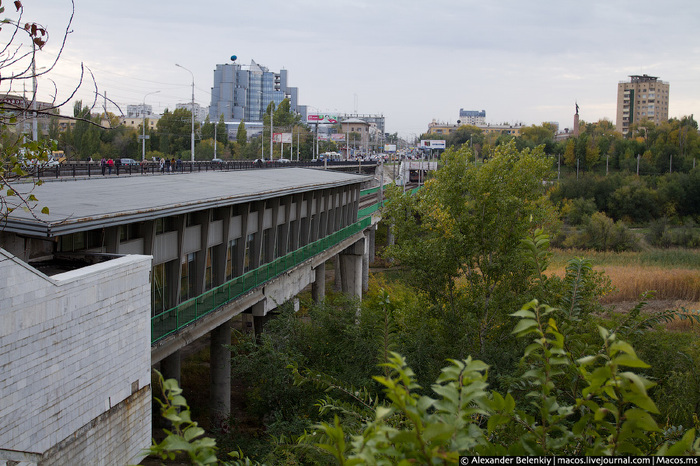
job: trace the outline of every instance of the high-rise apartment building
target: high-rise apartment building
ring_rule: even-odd
[[[301,113],[304,122],[306,118],[306,106],[298,106],[298,88],[288,86],[286,70],[282,70],[278,73],[271,72],[265,67],[251,61],[250,65],[243,69],[244,65],[236,64],[217,64],[214,73],[214,84],[211,90],[211,102],[209,110],[210,121],[218,121],[222,114],[226,122],[238,122],[244,119],[246,123],[261,122],[270,102],[274,101],[276,106],[286,98],[289,98],[291,111]]]
[[[486,114],[485,110],[478,111],[472,110],[468,110],[460,109],[459,116],[459,121],[461,125],[474,125],[472,126],[486,125],[485,120]]]
[[[645,75],[630,75],[630,82],[622,82],[618,83],[616,130],[627,135],[632,124],[645,120],[652,120],[656,125],[668,120],[669,90],[669,83],[663,82],[657,77]]]
[[[181,103],[176,104],[176,109],[185,109],[191,112],[194,112],[195,121],[204,122],[208,113],[208,109],[204,107],[197,103],[194,103],[194,108],[191,102]],[[209,120],[216,122],[218,120]]]
[[[127,113],[126,118],[142,118],[144,117],[149,118],[153,115],[152,110],[152,105],[140,104],[131,104],[127,106]]]

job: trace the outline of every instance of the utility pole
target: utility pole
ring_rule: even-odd
[[[32,97],[32,131],[33,141],[38,141],[37,115],[37,103],[36,98],[37,88],[36,65],[36,59],[35,50],[36,46],[34,42],[32,42],[32,82],[33,86]]]
[[[561,154],[558,154],[558,174],[557,181],[560,182],[561,163]]]
[[[271,110],[270,111],[270,133],[271,131],[270,138],[270,161],[274,160],[273,159],[273,120],[274,110],[275,106],[273,101],[270,106]]]

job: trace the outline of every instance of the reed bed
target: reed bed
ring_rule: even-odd
[[[637,252],[602,252],[591,250],[580,250],[572,249],[568,250],[554,249],[551,264],[553,268],[564,267],[569,260],[574,257],[583,257],[591,260],[594,266],[626,266],[655,267],[665,269],[688,269],[700,271],[700,249],[653,249]]]
[[[695,303],[700,302],[700,271],[693,269],[670,269],[659,267],[627,266],[600,266],[593,269],[604,271],[611,281],[614,288],[613,292],[601,298],[601,302],[606,304],[627,301],[638,301],[645,291],[655,291],[651,299],[660,300],[669,300]],[[548,273],[564,277],[565,267],[550,267]]]

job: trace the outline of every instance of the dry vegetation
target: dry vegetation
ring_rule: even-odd
[[[619,265],[601,265],[593,268],[602,271],[611,279],[614,291],[603,297],[601,301],[606,304],[638,300],[644,292],[653,291],[653,299],[667,301],[679,301],[693,303],[700,303],[700,271],[686,268],[670,269],[662,267],[657,267],[634,265],[627,266]],[[548,272],[562,277],[566,271],[563,266],[549,267]]]
[[[676,269],[669,269],[658,267],[650,267],[634,266],[630,267],[620,266],[605,266],[601,267],[612,281],[616,291],[602,299],[606,303],[638,299],[645,291],[654,290],[654,298],[660,300],[680,300],[690,302],[700,302],[700,271],[682,268]]]
[[[700,311],[700,250],[656,250],[632,253],[598,253],[591,251],[566,251],[556,250],[554,254],[553,261],[547,272],[564,276],[566,261],[575,256],[589,257],[593,262],[595,270],[604,271],[611,281],[615,291],[601,298],[602,303],[608,305],[617,312],[625,312],[637,304],[645,292],[654,292],[647,300],[648,304],[644,308],[646,312],[651,312],[683,308],[693,311]],[[667,325],[667,329],[679,331],[689,330],[692,325],[689,320],[672,322]]]

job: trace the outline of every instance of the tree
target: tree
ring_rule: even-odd
[[[362,423],[343,423],[337,414],[332,421],[318,423],[313,431],[301,437],[301,443],[311,443],[341,464],[458,464],[460,456],[551,455],[574,456],[661,455],[699,455],[700,448],[695,429],[662,431],[652,416],[660,412],[648,392],[655,384],[633,371],[650,366],[637,356],[632,346],[607,329],[599,327],[600,347],[575,360],[568,350],[571,343],[554,318],[559,311],[534,300],[510,316],[519,319],[512,333],[531,342],[521,360],[529,369],[520,381],[528,391],[526,401],[520,403],[509,393],[488,392],[488,365],[471,357],[460,360],[452,359],[432,386],[432,396],[422,395],[412,370],[401,355],[394,353],[387,364],[390,375],[374,377],[383,386],[386,402],[375,402],[370,413],[362,417]],[[321,410],[343,414],[351,412],[347,405],[325,397]],[[567,394],[572,378],[577,380],[572,401]]]
[[[550,175],[550,163],[541,149],[517,151],[514,142],[495,147],[492,157],[482,165],[466,164],[473,154],[464,146],[459,150],[447,150],[442,157],[444,165],[415,197],[405,196],[397,189],[390,191],[386,215],[395,232],[396,244],[388,249],[388,254],[410,268],[416,286],[442,305],[447,318],[464,319],[470,322],[468,334],[459,336],[466,346],[477,342],[473,350],[483,355],[487,333],[497,327],[512,298],[527,288],[528,274],[520,250],[520,243],[528,229],[551,222],[555,217],[553,208],[545,197],[543,183]],[[492,342],[500,337],[493,333],[490,337]]]
[[[539,126],[535,125],[522,128],[520,132],[520,138],[529,143],[532,148],[540,145],[552,145],[556,131],[556,127],[551,123],[546,122]]]
[[[217,141],[227,147],[229,144],[228,132],[224,118],[222,113],[219,119],[218,123],[216,125],[216,130],[215,132]]]
[[[214,139],[214,124],[210,122],[209,115],[207,115],[204,122],[201,127],[201,131],[200,132],[202,140],[210,139]]]
[[[181,108],[170,112],[167,108],[157,124],[157,130],[160,143],[159,151],[165,154],[182,156],[186,154],[188,155],[191,148],[191,112],[187,109]],[[195,121],[195,134],[198,129],[198,125]]]
[[[285,98],[277,107],[274,112],[274,124],[276,127],[289,128],[291,127],[300,121],[300,116],[297,114],[291,112],[291,105],[289,99]]]
[[[244,120],[242,119],[240,123],[239,124],[237,131],[236,140],[238,144],[242,151],[244,149],[247,143],[247,133]]]
[[[37,96],[37,89],[35,85],[29,100],[24,98],[8,98],[4,100],[0,109],[0,228],[4,225],[9,214],[17,208],[28,209],[36,218],[37,199],[32,192],[39,183],[17,185],[19,179],[30,175],[40,166],[47,161],[49,155],[56,147],[55,141],[42,139],[33,142],[21,132],[25,122],[26,115],[35,116],[41,114],[55,116],[57,109],[66,102],[54,103],[39,110],[33,105]],[[25,82],[36,83],[36,77],[50,73],[60,58],[66,38],[72,22],[72,13],[61,44],[52,59],[52,64],[43,71],[35,71],[36,55],[44,52],[44,47],[49,39],[49,34],[46,28],[38,23],[23,19],[24,7],[20,0],[14,0],[15,17],[4,18],[0,24],[0,28],[5,30],[9,39],[0,49],[0,83],[8,95],[23,87]],[[0,0],[0,13],[5,13],[5,8]],[[44,207],[40,212],[47,213],[48,209]],[[74,12],[73,2],[70,10]]]
[[[481,148],[484,142],[484,137],[483,130],[475,126],[467,125],[462,125],[455,131],[449,134],[446,138],[446,146],[453,147],[457,149],[464,144],[468,144],[470,148],[474,149],[478,152]]]
[[[222,158],[225,148],[223,144],[217,141],[215,142],[213,138],[201,141],[197,146],[196,155],[198,160],[212,160],[214,157],[214,144],[216,144],[216,152],[217,158]]]

